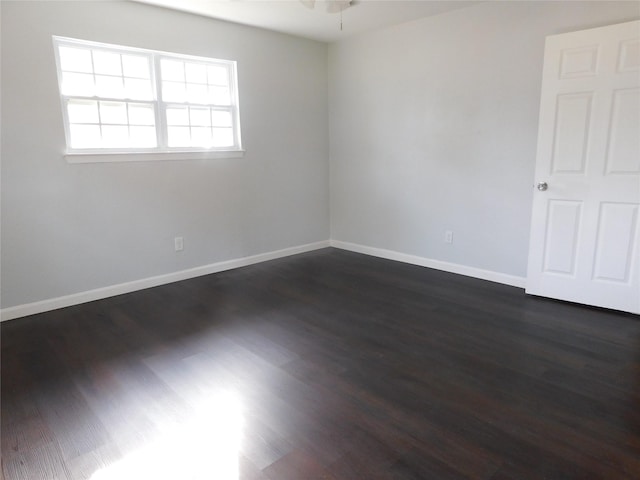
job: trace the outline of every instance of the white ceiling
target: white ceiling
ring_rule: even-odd
[[[467,7],[479,3],[478,0],[467,1],[453,0],[354,0],[351,6],[342,12],[342,22],[343,28],[341,32],[341,13],[330,14],[326,12],[325,0],[317,0],[314,10],[305,7],[300,0],[131,0],[141,3],[150,4],[233,22],[268,29],[325,42],[333,42],[363,32]]]

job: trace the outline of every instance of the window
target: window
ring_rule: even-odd
[[[236,62],[117,46],[60,37],[54,37],[54,41],[67,144],[67,154],[124,153],[219,152],[241,152],[236,70]]]

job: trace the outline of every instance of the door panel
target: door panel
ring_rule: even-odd
[[[620,58],[618,72],[636,71],[640,69],[640,40],[629,40],[621,42],[620,54],[619,57]]]
[[[629,283],[630,269],[634,247],[633,241],[636,237],[637,219],[638,206],[633,204],[602,203],[598,226],[598,238],[596,248],[596,255],[593,279],[599,280]]]
[[[556,110],[556,124],[554,130],[554,145],[552,163],[552,173],[584,173],[587,149],[587,142],[590,136],[591,107],[593,94],[589,93],[559,95]]]
[[[636,174],[640,173],[640,89],[616,90],[613,95],[612,117],[609,128],[609,144],[607,154],[607,173],[623,173]]]
[[[527,281],[527,293],[631,312],[640,313],[640,243],[638,223],[640,191],[640,20],[617,25],[548,37],[545,48],[535,183],[539,186],[534,195]]]
[[[546,240],[545,238],[544,272],[574,276],[581,215],[581,202],[558,200],[551,200],[549,206]]]
[[[592,76],[596,75],[596,69],[598,57],[599,44],[577,48],[569,48],[561,50],[561,56],[560,79],[568,79]]]

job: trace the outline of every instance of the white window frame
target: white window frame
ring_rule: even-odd
[[[242,157],[244,152],[241,142],[237,72],[237,63],[232,61],[116,45],[57,36],[53,36],[53,40],[66,143],[65,158],[71,163],[113,162],[130,161],[226,158]],[[151,68],[151,85],[153,98],[149,100],[142,100],[126,98],[109,98],[96,95],[88,97],[76,95],[64,95],[63,90],[63,71],[61,65],[59,50],[60,46],[80,47],[122,54],[142,55],[148,57]],[[157,147],[110,148],[106,147],[84,148],[71,148],[71,130],[67,106],[68,100],[76,100],[125,102],[154,105]],[[164,59],[201,64],[209,66],[224,67],[229,73],[230,105],[216,105],[211,103],[175,102],[164,101],[161,92],[162,79],[160,62]],[[172,106],[189,107],[205,107],[229,111],[232,121],[233,145],[221,147],[169,147],[168,131],[166,110]]]

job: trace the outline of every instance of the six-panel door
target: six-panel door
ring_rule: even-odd
[[[527,293],[631,312],[640,313],[640,261],[638,224],[640,196],[640,21],[547,37],[545,50],[535,183],[546,182],[547,190],[535,190],[532,215],[527,282]]]

